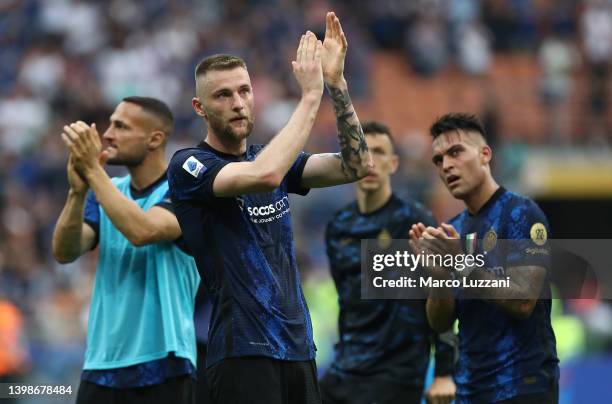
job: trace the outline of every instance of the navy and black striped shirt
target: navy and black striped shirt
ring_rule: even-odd
[[[551,303],[549,299],[539,299],[532,313],[526,320],[513,318],[491,302],[480,300],[461,299],[460,295],[456,302],[456,311],[459,322],[459,359],[456,371],[457,403],[486,402],[495,402],[522,395],[547,392],[558,379],[559,372],[555,338],[550,319]],[[532,238],[539,236],[531,230],[539,230],[545,242],[549,227],[547,219],[536,203],[527,198],[508,191],[500,187],[476,215],[471,215],[466,209],[450,222],[460,234],[465,243],[476,241],[476,252],[483,252],[483,240],[489,236],[489,240],[514,240],[503,245],[497,241],[498,248],[505,248],[502,254],[496,252],[491,242],[488,247],[485,261],[487,268],[504,269],[511,267],[538,266],[549,269],[550,256],[547,247],[533,248]],[[550,289],[546,282],[543,288],[545,292]]]
[[[416,389],[422,389],[431,351],[431,343],[435,340],[436,352],[436,375],[453,375],[455,344],[452,338],[441,339],[433,333],[427,322],[424,300],[361,299],[361,239],[378,239],[382,241],[390,239],[408,239],[411,225],[420,222],[435,226],[434,218],[422,205],[404,200],[392,195],[387,203],[375,211],[367,214],[360,213],[356,201],[340,210],[328,224],[326,234],[326,246],[332,274],[339,296],[339,326],[340,340],[335,347],[335,357],[329,371],[340,376],[347,375],[367,377],[371,381],[385,381]]]
[[[312,360],[316,355],[309,312],[302,292],[295,254],[288,194],[293,193],[304,195],[309,191],[300,185],[303,170],[309,154],[301,153],[284,178],[280,186],[271,192],[230,197],[216,197],[213,192],[213,182],[219,171],[230,162],[253,161],[264,146],[252,144],[242,156],[235,156],[219,152],[203,141],[197,147],[180,150],[172,158],[168,171],[171,199],[185,240],[194,257],[204,285],[212,301],[212,307],[207,356],[207,368],[225,358],[247,356],[263,356],[283,360]]]

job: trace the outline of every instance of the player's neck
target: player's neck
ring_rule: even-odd
[[[479,187],[474,193],[464,200],[468,210],[472,214],[476,214],[489,200],[497,190],[500,187],[492,177],[488,177]]]
[[[377,210],[386,204],[391,197],[392,193],[391,185],[387,185],[382,187],[374,192],[366,192],[358,188],[356,192],[358,208],[360,213],[365,214],[373,212]]]
[[[209,129],[209,132],[205,140],[211,147],[220,152],[232,155],[240,156],[246,152],[247,143],[245,139],[237,140],[224,138],[217,135]]]
[[[159,179],[166,170],[167,168],[167,164],[165,160],[165,156],[161,157],[149,155],[139,166],[127,167],[131,177],[131,185],[138,190],[144,189]]]

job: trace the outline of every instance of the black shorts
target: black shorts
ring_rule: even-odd
[[[283,361],[265,357],[240,357],[224,359],[207,370],[207,376],[212,402],[222,404],[321,404],[321,399],[317,379],[317,374],[315,361]]]
[[[559,400],[559,393],[558,384],[556,381],[548,392],[517,396],[510,399],[499,402],[498,404],[558,404]]]
[[[375,380],[363,377],[347,377],[327,372],[320,381],[321,396],[323,404],[370,404],[374,403],[381,404],[420,404],[422,396],[422,388],[412,388],[391,382]]]
[[[77,395],[76,404],[130,404],[134,403],[143,404],[158,404],[162,403],[183,404],[195,404],[195,381],[188,375],[167,379],[164,383],[152,386],[131,388],[112,388],[99,385],[83,380],[81,381]]]
[[[196,394],[196,398],[197,404],[210,404],[211,402],[206,374],[206,357],[207,345],[201,342],[197,342],[197,371]]]

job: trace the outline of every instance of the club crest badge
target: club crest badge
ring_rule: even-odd
[[[384,249],[388,248],[391,244],[392,239],[391,235],[387,229],[382,229],[380,233],[378,234],[377,238],[379,247]]]
[[[485,252],[488,252],[494,249],[497,243],[497,235],[494,229],[490,229],[485,235],[483,239],[483,248]]]

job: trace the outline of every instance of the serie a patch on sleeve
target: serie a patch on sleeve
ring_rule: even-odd
[[[184,163],[182,166],[183,169],[193,176],[197,178],[198,177],[200,173],[204,173],[207,169],[200,161],[193,156],[190,156]]]

